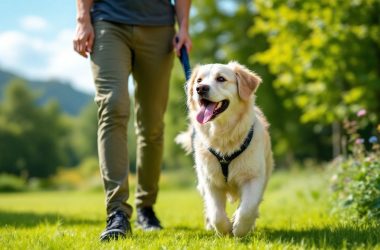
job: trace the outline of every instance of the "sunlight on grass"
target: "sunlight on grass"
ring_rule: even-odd
[[[230,237],[220,237],[204,229],[203,204],[201,199],[194,187],[176,189],[168,185],[160,193],[157,205],[157,213],[165,228],[160,232],[144,233],[135,229],[133,236],[125,240],[104,244],[98,243],[98,237],[105,225],[104,196],[102,192],[48,192],[8,194],[0,194],[0,249],[7,249],[286,249],[340,249],[349,248],[372,249],[380,249],[379,226],[371,225],[360,225],[347,221],[340,221],[329,213],[329,194],[327,178],[323,172],[314,171],[276,172],[271,180],[260,210],[260,215],[255,232],[242,239],[237,239]],[[228,205],[228,213],[231,215],[238,204]],[[170,176],[163,180],[170,181]],[[131,222],[134,223],[134,215]]]

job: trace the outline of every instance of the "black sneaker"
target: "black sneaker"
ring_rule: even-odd
[[[120,238],[125,238],[127,234],[131,234],[132,233],[130,223],[127,217],[124,212],[120,211],[116,211],[112,213],[111,213],[107,219],[107,223],[106,228],[102,233],[100,236],[100,241],[104,242],[105,241],[116,240]]]
[[[141,208],[137,208],[137,219],[136,223],[138,227],[145,231],[149,231],[160,230],[162,229],[162,227],[159,220],[158,219],[155,214],[152,207],[145,207]]]

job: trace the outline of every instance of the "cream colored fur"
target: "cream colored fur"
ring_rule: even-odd
[[[229,235],[240,237],[247,235],[254,226],[258,214],[258,210],[267,182],[272,170],[273,164],[270,137],[268,131],[268,124],[261,110],[255,106],[255,92],[261,81],[260,77],[243,66],[235,62],[231,62],[227,65],[213,64],[198,66],[194,69],[191,77],[187,84],[187,103],[189,110],[189,117],[190,123],[189,130],[177,136],[176,141],[181,144],[189,152],[194,148],[194,156],[198,181],[198,188],[204,200],[207,229],[215,229],[218,234]],[[200,109],[199,96],[195,89],[200,84],[210,86],[209,99],[216,102],[226,99],[230,102],[228,108],[214,119],[202,125],[195,118]],[[222,154],[228,155],[239,149],[248,134],[253,123],[254,125],[254,133],[253,138],[247,149],[230,163],[227,183],[221,171],[220,163],[208,150],[209,146]],[[225,210],[227,197],[231,201],[239,200],[239,206],[230,221]],[[220,75],[227,81],[222,82],[216,81]],[[193,142],[191,135],[194,128],[195,136]]]

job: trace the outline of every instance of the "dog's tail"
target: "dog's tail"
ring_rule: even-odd
[[[193,129],[190,125],[186,132],[185,130],[176,136],[175,141],[178,144],[185,150],[186,154],[191,154],[193,151]]]

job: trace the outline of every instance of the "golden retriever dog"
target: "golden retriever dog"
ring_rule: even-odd
[[[176,142],[180,144],[189,152],[193,152],[198,182],[198,188],[203,198],[205,205],[206,229],[213,229],[219,234],[241,237],[247,235],[254,226],[258,213],[258,208],[263,196],[273,165],[270,137],[268,130],[268,124],[261,110],[255,106],[255,92],[261,82],[261,78],[253,72],[236,62],[231,62],[227,64],[212,64],[196,66],[187,84],[187,102],[190,124],[188,131],[177,136]],[[239,199],[239,205],[230,221],[225,210],[227,197],[232,202]]]

